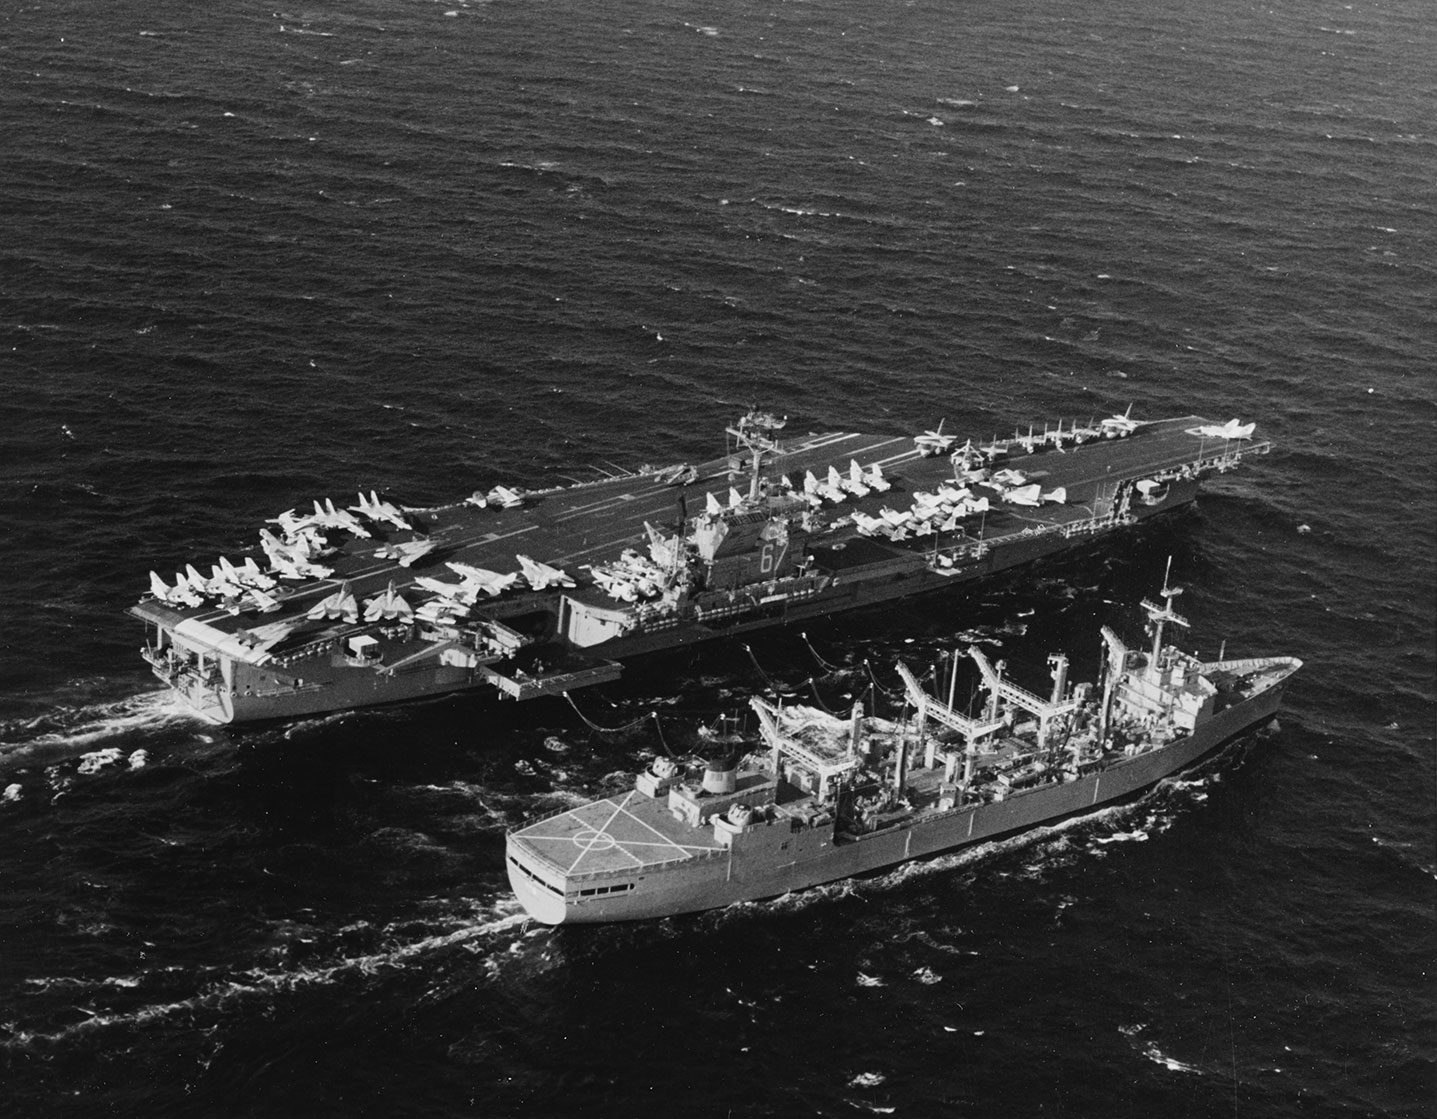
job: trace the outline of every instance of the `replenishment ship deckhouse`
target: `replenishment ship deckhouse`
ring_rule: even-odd
[[[1302,665],[1295,657],[1271,657],[1203,662],[1162,641],[1165,624],[1188,625],[1171,606],[1175,590],[1164,585],[1162,605],[1144,600],[1153,642],[1147,651],[1130,650],[1107,626],[1101,629],[1107,655],[1100,683],[1068,686],[1066,656],[1050,656],[1053,684],[1046,699],[1015,684],[979,650],[971,649],[987,696],[979,712],[955,710],[956,657],[945,700],[927,690],[905,665],[897,666],[916,717],[906,725],[865,717],[861,703],[846,721],[812,708],[777,708],[753,698],[769,753],[741,766],[715,762],[691,777],[670,758],[659,757],[626,794],[597,800],[525,826],[507,837],[510,884],[529,913],[544,923],[602,922],[661,917],[761,899],[873,871],[1083,813],[1135,794],[1185,768],[1275,713],[1287,678]]]
[[[151,571],[149,593],[130,609],[148,628],[143,653],[157,675],[197,712],[218,723],[284,718],[472,689],[491,689],[516,700],[563,693],[619,677],[623,658],[912,595],[978,578],[1055,553],[1193,501],[1201,479],[1271,447],[1250,425],[1218,424],[1193,416],[1144,423],[1124,416],[974,443],[937,429],[916,437],[835,432],[782,439],[784,421],[753,411],[728,428],[726,456],[703,464],[647,470],[531,493],[498,485],[449,507],[404,509],[371,493],[350,504],[314,500],[312,511],[281,513],[242,563],[220,557],[207,576],[190,563],[170,581]]]

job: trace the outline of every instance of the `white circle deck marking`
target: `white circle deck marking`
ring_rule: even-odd
[[[613,836],[606,832],[602,832],[590,827],[577,832],[571,837],[574,845],[585,849],[586,853],[612,849],[617,842]]]

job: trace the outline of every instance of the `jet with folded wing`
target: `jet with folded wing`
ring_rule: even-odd
[[[199,593],[190,586],[184,575],[177,574],[175,587],[168,586],[152,569],[150,575],[150,589],[155,598],[172,605],[184,605],[192,607],[198,607],[204,604],[204,600]]]
[[[407,620],[413,617],[413,609],[396,588],[392,580],[383,594],[376,596],[365,603],[364,620],[368,622],[384,620]]]
[[[314,503],[314,513],[313,524],[326,528],[347,530],[357,536],[368,538],[372,535],[351,512],[337,509],[332,498],[323,505],[316,499]]]
[[[489,570],[458,561],[449,561],[445,564],[463,578],[464,585],[473,587],[475,591],[482,591],[491,596],[497,597],[514,585],[520,577],[519,573],[499,574]]]
[[[376,550],[375,554],[377,558],[394,560],[401,566],[408,568],[420,559],[434,550],[437,544],[429,539],[419,538],[407,542],[388,544]]]
[[[956,435],[943,435],[943,426],[946,421],[946,417],[939,423],[937,430],[928,430],[919,435],[914,437],[914,442],[921,455],[925,457],[933,457],[948,453],[951,448],[956,441]]]
[[[498,505],[504,508],[516,508],[522,506],[524,502],[524,491],[497,484],[486,496],[488,503]]]
[[[574,579],[562,570],[538,561],[519,553],[516,557],[520,564],[523,576],[533,590],[542,590],[552,586],[576,587]]]
[[[306,616],[312,620],[342,620],[354,625],[358,620],[358,604],[347,580],[340,588],[311,607]]]
[[[1100,422],[1100,430],[1105,438],[1121,438],[1130,435],[1139,425],[1140,421],[1131,419],[1130,414],[1133,407],[1131,403],[1127,410],[1121,415],[1116,414]]]
[[[386,522],[401,530],[408,530],[412,528],[398,507],[379,498],[376,491],[371,490],[367,498],[363,491],[358,494],[358,505],[349,507],[351,511],[361,513],[374,522]]]

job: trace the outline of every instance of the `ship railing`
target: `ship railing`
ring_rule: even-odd
[[[575,872],[559,862],[544,855],[534,848],[526,845],[524,849],[525,856],[555,873],[565,885],[597,879],[613,877],[615,872],[611,870],[599,870],[588,872]],[[655,858],[631,869],[645,873],[678,864],[710,859],[728,855],[728,848],[704,848],[690,848],[684,853],[664,858]],[[533,826],[555,817],[544,817],[525,827]]]
[[[635,870],[646,872],[676,864],[705,860],[728,855],[728,848],[697,848],[681,854],[645,862],[642,867],[634,867]],[[613,877],[613,871],[594,871],[590,872],[564,873],[565,883],[586,881],[598,878]]]

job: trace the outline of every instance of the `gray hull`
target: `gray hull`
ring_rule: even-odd
[[[1135,795],[1166,777],[1189,767],[1245,730],[1270,718],[1279,706],[1283,687],[1279,684],[1212,717],[1194,734],[1162,748],[1112,763],[1101,771],[1068,783],[1042,786],[993,803],[965,806],[925,816],[912,823],[856,837],[835,837],[832,825],[791,832],[778,826],[757,829],[727,851],[656,868],[638,877],[631,890],[610,897],[560,898],[536,883],[510,857],[510,883],[530,912],[546,923],[608,922],[663,917],[770,897],[863,874],[1068,818]]]

